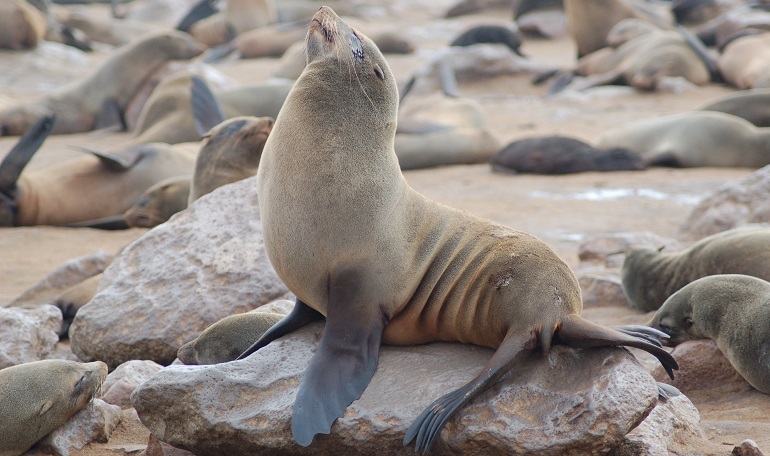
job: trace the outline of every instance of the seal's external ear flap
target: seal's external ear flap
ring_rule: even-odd
[[[666,247],[665,244],[657,248],[658,253],[659,252],[662,252],[665,248]]]
[[[381,80],[385,80],[385,75],[379,64],[375,63],[374,68],[373,67],[374,72]]]
[[[39,416],[41,416],[45,414],[48,410],[50,410],[53,404],[51,401],[48,401],[44,402],[39,411]]]

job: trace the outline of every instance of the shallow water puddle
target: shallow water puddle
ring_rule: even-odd
[[[703,197],[698,195],[678,194],[667,194],[654,189],[644,188],[598,188],[574,193],[559,193],[540,191],[532,191],[529,196],[533,198],[554,199],[561,200],[568,199],[594,201],[605,201],[633,197],[640,197],[655,200],[664,200],[677,202],[683,204],[694,204],[700,201]]]

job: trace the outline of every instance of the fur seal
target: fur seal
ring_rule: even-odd
[[[139,90],[148,75],[158,70],[169,60],[189,59],[203,53],[204,47],[185,33],[174,31],[164,31],[163,33],[147,35],[129,45],[122,47],[115,52],[89,76],[59,89],[38,101],[19,105],[0,112],[0,135],[20,135],[42,115],[56,114],[57,118],[52,134],[84,132],[117,124],[125,124],[124,115],[126,107]]]
[[[0,437],[0,455],[7,456],[21,455],[46,435],[62,426],[66,421],[90,402],[107,376],[107,366],[102,362],[81,363],[63,360],[44,360],[13,366],[0,370]]]
[[[664,332],[671,337],[663,342],[672,347],[688,340],[712,338],[734,368],[757,390],[770,394],[770,320],[770,283],[755,277],[737,274],[725,274],[703,277],[688,284],[669,297],[655,314],[649,325]]]
[[[734,92],[711,101],[706,105],[700,108],[702,110],[723,112],[729,114],[745,119],[757,127],[770,127],[770,88],[766,89],[753,89]]]
[[[506,45],[517,55],[523,56],[520,50],[522,39],[521,35],[515,27],[514,28],[497,25],[480,25],[471,28],[465,31],[455,38],[450,44],[450,46],[467,46],[480,43],[498,43]]]
[[[218,46],[230,41],[241,33],[277,22],[277,14],[273,0],[228,0],[224,11],[205,18],[189,26],[189,32],[194,38],[208,46]]]
[[[158,183],[146,190],[135,204],[122,215],[127,227],[151,228],[165,222],[173,215],[187,208],[192,184],[192,176],[180,176],[169,178]]]
[[[670,371],[678,365],[655,339],[659,332],[640,327],[609,329],[579,317],[582,305],[577,280],[565,263],[543,243],[528,234],[510,229],[431,201],[408,186],[402,174],[393,148],[399,100],[396,82],[385,59],[371,40],[345,23],[329,7],[322,7],[311,20],[306,40],[307,66],[286,100],[265,147],[257,178],[266,251],[277,273],[298,299],[292,312],[262,336],[241,358],[245,357],[283,335],[310,322],[326,317],[326,326],[318,348],[302,380],[293,409],[292,432],[297,443],[308,447],[317,433],[329,433],[332,424],[365,389],[376,369],[380,344],[409,345],[441,340],[467,342],[498,349],[483,371],[467,385],[435,402],[408,428],[405,444],[417,437],[417,451],[426,451],[453,413],[533,350],[548,351],[553,342],[575,347],[629,345],[651,351]]]
[[[725,46],[717,61],[719,69],[725,81],[740,89],[763,88],[770,88],[770,32],[743,36],[734,40]]]
[[[44,14],[25,0],[0,0],[0,48],[16,50],[31,48],[35,47],[39,41],[43,40],[47,31],[47,21]]]
[[[645,169],[641,157],[631,151],[620,148],[614,148],[603,150],[597,149],[579,140],[567,137],[552,136],[544,137],[530,138],[514,141],[498,152],[491,160],[492,169],[499,172],[512,173],[559,174],[577,173],[589,171],[607,171],[638,170]]]
[[[67,337],[69,328],[78,310],[90,301],[96,293],[102,277],[101,272],[67,289],[54,299],[52,304],[61,310],[63,318],[63,323],[59,335],[61,337]]]
[[[703,166],[726,167],[743,167],[760,168],[770,163],[770,130],[766,128],[758,128],[747,121],[732,115],[711,111],[692,111],[669,115],[638,120],[606,131],[599,136],[595,143],[597,148],[606,148],[615,147],[628,149],[641,155],[648,166],[697,167]]]
[[[228,316],[218,321],[207,328],[193,340],[185,344],[178,350],[177,356],[185,365],[205,365],[222,363],[235,360],[269,329],[285,316],[277,313],[257,312],[252,312]]]
[[[667,253],[648,247],[628,246],[621,272],[622,286],[631,306],[646,311],[657,310],[667,298],[690,282],[702,277],[719,274],[744,274],[770,281],[770,228],[743,227],[721,232],[700,240],[685,250]]]

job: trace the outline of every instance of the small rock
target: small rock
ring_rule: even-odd
[[[122,408],[131,408],[130,395],[138,386],[164,367],[150,360],[133,360],[122,364],[109,374],[106,380],[102,386],[102,392],[101,399],[110,404],[116,405]]]
[[[151,434],[150,434],[145,453],[141,456],[194,456],[194,454],[161,441]]]
[[[770,166],[765,166],[746,177],[735,182],[726,183],[720,187],[712,194],[703,199],[690,213],[680,228],[681,233],[693,239],[699,239],[723,231],[749,224],[770,222],[770,199],[766,198],[770,190]]]
[[[37,444],[38,448],[63,456],[68,456],[72,450],[79,450],[89,443],[94,442],[106,443],[122,419],[122,412],[120,407],[109,404],[99,399],[94,399],[87,406],[72,417],[60,428],[52,432]]]
[[[676,374],[674,381],[670,379],[663,369],[657,367],[653,372],[653,376],[656,380],[673,385],[685,394],[697,390],[707,390],[717,388],[724,388],[733,391],[739,391],[751,388],[749,384],[732,366],[728,360],[719,349],[714,341],[709,339],[688,341],[676,346],[672,352],[672,354],[679,364],[679,369]]]
[[[735,446],[731,453],[732,455],[739,456],[764,456],[764,453],[762,452],[754,441],[750,439],[746,439]]]
[[[618,277],[612,277],[590,274],[584,274],[579,277],[579,282],[581,289],[583,300],[583,304],[585,308],[596,307],[608,307],[613,306],[628,307],[629,303],[623,291],[621,282]]]
[[[288,291],[273,269],[264,248],[254,177],[219,188],[198,200],[187,209],[177,214],[167,222],[151,230],[124,249],[105,272],[99,291],[89,303],[80,308],[72,323],[69,334],[73,352],[83,360],[100,359],[113,368],[131,359],[147,359],[166,365],[174,361],[178,348],[194,338],[208,326],[226,316],[251,310],[284,295]]]
[[[0,307],[0,369],[11,366],[44,359],[53,352],[59,339],[58,332],[62,322],[61,312],[56,307],[49,305],[42,305],[36,308],[26,309],[9,307],[9,308]]]
[[[678,241],[660,236],[656,234],[648,232],[633,232],[631,233],[617,233],[601,234],[587,237],[579,246],[578,251],[578,256],[581,262],[598,262],[603,263],[608,267],[618,267],[622,262],[623,254],[628,246],[634,244],[647,245],[656,248],[665,246],[666,250],[678,250],[682,248],[681,244]]]
[[[165,368],[134,391],[131,400],[143,422],[158,439],[197,454],[331,454],[412,455],[415,447],[401,445],[406,429],[422,410],[441,395],[459,387],[479,373],[494,351],[468,344],[440,343],[416,346],[382,346],[376,373],[360,399],[352,403],[334,424],[329,435],[318,435],[308,449],[298,446],[291,437],[290,422],[292,407],[300,381],[320,338],[324,323],[314,323],[279,339],[244,360],[209,366],[174,366]],[[568,451],[577,454],[606,452],[619,443],[632,427],[641,421],[657,402],[657,386],[650,376],[627,351],[615,348],[580,350],[555,345],[547,356],[536,355],[512,369],[505,379],[478,396],[451,419],[431,450],[431,454],[518,454],[561,455]]]

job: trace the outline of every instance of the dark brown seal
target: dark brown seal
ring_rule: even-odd
[[[622,286],[631,306],[646,311],[656,310],[675,292],[696,279],[710,275],[721,274],[743,274],[770,280],[770,229],[750,227],[733,229],[704,238],[685,250],[667,253],[650,247],[630,246],[627,250],[621,272]]]
[[[606,328],[581,318],[580,286],[568,266],[545,244],[529,235],[436,203],[407,186],[394,151],[399,93],[388,63],[371,40],[339,19],[329,7],[322,7],[311,21],[306,41],[308,64],[286,100],[265,147],[257,178],[266,251],[279,276],[298,298],[294,310],[241,356],[247,356],[271,341],[311,321],[326,317],[324,334],[301,383],[293,409],[292,430],[296,442],[307,447],[317,433],[329,433],[333,422],[361,395],[376,370],[380,344],[409,345],[441,340],[468,342],[498,349],[481,374],[462,388],[437,400],[416,419],[406,434],[405,444],[417,437],[417,451],[427,450],[447,420],[463,405],[533,350],[548,351],[554,342],[574,347],[626,345],[642,348],[656,355],[670,372],[677,364],[656,339],[660,332],[640,327]]]

